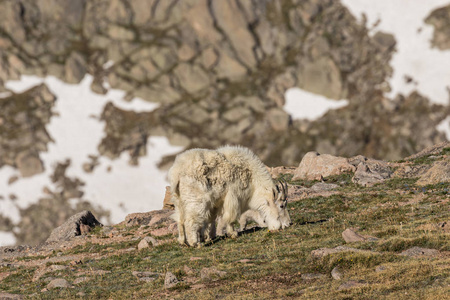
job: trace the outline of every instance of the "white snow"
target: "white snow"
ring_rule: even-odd
[[[9,246],[15,244],[16,240],[14,235],[12,232],[8,232],[0,231],[0,247],[3,246]]]
[[[9,217],[16,223],[20,220],[20,216],[15,204],[24,209],[44,195],[41,190],[45,186],[55,189],[48,176],[52,173],[57,162],[63,162],[67,158],[71,158],[71,165],[67,170],[66,176],[76,176],[85,182],[83,199],[89,200],[92,204],[100,206],[111,211],[111,222],[116,223],[122,221],[128,213],[161,209],[165,191],[166,181],[166,173],[157,168],[156,164],[163,156],[181,151],[182,147],[171,146],[166,137],[150,137],[147,144],[147,155],[139,159],[139,166],[132,166],[128,164],[129,158],[125,153],[117,159],[112,161],[102,156],[99,160],[100,164],[90,175],[82,170],[82,164],[89,161],[88,156],[98,154],[97,147],[104,135],[103,129],[104,125],[99,119],[104,106],[108,101],[112,101],[114,105],[123,109],[139,112],[153,110],[159,105],[136,98],[129,102],[123,101],[124,91],[110,89],[106,95],[98,95],[89,90],[93,79],[89,74],[77,85],[67,84],[52,76],[41,78],[34,76],[22,76],[20,81],[7,81],[5,86],[18,94],[42,82],[46,83],[49,88],[57,97],[54,110],[60,116],[54,116],[46,127],[55,143],[48,143],[48,152],[40,153],[45,167],[45,172],[28,178],[22,178],[10,185],[6,184],[8,180],[13,175],[20,177],[19,172],[13,168],[5,166],[0,169],[0,195],[4,197],[0,201],[0,213]],[[10,194],[16,195],[18,199],[13,201],[8,198]],[[112,168],[111,172],[107,172],[108,165]]]
[[[450,4],[450,0],[428,0],[424,1],[410,0],[342,0],[343,4],[349,9],[352,14],[360,20],[363,12],[367,17],[369,28],[379,20],[379,24],[372,30],[371,35],[380,30],[393,34],[397,42],[396,51],[390,63],[394,70],[393,76],[390,80],[392,91],[386,95],[391,98],[400,93],[407,95],[416,89],[422,94],[429,98],[432,102],[447,105],[449,101],[449,95],[445,87],[450,87],[450,51],[443,51],[431,47],[433,27],[424,23],[425,18],[435,9]],[[407,84],[404,79],[405,75],[411,76],[418,84]]]
[[[437,130],[441,132],[445,133],[447,140],[449,140],[450,142],[450,116],[449,116],[440,123],[439,123],[437,127]]]
[[[291,88],[286,91],[285,96],[286,103],[284,107],[285,111],[289,113],[293,119],[305,119],[313,121],[323,116],[328,110],[332,109],[336,109],[347,106],[349,101],[345,100],[332,100],[320,95],[305,91],[299,88]]]

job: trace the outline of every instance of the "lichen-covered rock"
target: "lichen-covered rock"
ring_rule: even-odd
[[[360,162],[357,166],[355,173],[352,179],[354,183],[365,186],[371,186],[375,184],[380,183],[387,179],[391,177],[392,173],[391,169],[386,162],[378,160],[369,159],[365,159]]]
[[[179,281],[174,274],[170,272],[166,272],[165,277],[164,284],[164,288],[168,289],[169,288],[175,287],[179,282]]]

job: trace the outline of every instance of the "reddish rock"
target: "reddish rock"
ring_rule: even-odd
[[[322,155],[316,152],[308,152],[303,158],[298,168],[295,170],[293,180],[320,180],[325,177],[333,175],[337,175],[348,172],[353,172],[356,170],[355,166],[350,164],[347,158],[342,157],[338,157],[327,154]]]

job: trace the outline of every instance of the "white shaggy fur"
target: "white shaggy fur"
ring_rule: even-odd
[[[265,221],[257,211],[253,210],[249,210],[247,211],[241,215],[239,222],[240,226],[240,231],[244,231],[249,221],[255,221],[258,225],[260,227],[267,227],[267,225]]]
[[[270,230],[275,230],[289,226],[290,220],[286,208],[286,202],[284,188],[282,193],[271,177],[261,160],[248,149],[243,147],[224,146],[216,150],[198,149],[191,149],[177,156],[173,165],[169,172],[169,178],[175,211],[174,217],[178,224],[180,243],[194,246],[204,241],[206,236],[212,240],[215,236],[215,220],[220,215],[223,222],[227,228],[227,232],[232,235],[237,235],[231,224],[244,212],[250,209],[258,211]],[[285,208],[283,212],[278,211],[280,206]]]

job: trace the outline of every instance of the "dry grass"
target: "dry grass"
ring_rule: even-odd
[[[58,263],[70,267],[65,270],[47,273],[36,282],[30,281],[36,268],[32,264],[19,267],[0,267],[0,272],[14,273],[0,282],[0,290],[28,295],[32,299],[77,299],[81,297],[92,299],[155,299],[159,298],[190,299],[415,299],[449,299],[450,291],[450,242],[448,230],[436,225],[450,220],[448,184],[419,188],[414,185],[414,180],[404,180],[396,179],[371,188],[356,187],[345,178],[332,180],[343,183],[338,194],[327,197],[314,197],[291,202],[290,209],[293,225],[284,231],[250,230],[235,239],[217,239],[213,244],[200,248],[180,247],[174,239],[160,238],[167,242],[150,250],[134,250],[141,237],[137,228],[130,229],[122,228],[126,240],[100,245],[100,241],[108,241],[97,231],[88,243],[58,254],[61,258],[67,255],[84,255],[81,264],[71,265],[69,260]],[[345,244],[340,233],[348,227],[359,228],[359,233],[377,237],[378,241],[367,241],[345,245],[362,251],[356,252],[341,252],[318,258],[311,257],[311,251],[320,248],[333,248]],[[163,276],[152,282],[140,281],[132,275],[132,271],[173,272],[182,283],[171,289],[165,289]],[[42,292],[50,278],[64,276],[70,283],[79,277],[88,276],[89,280],[65,289],[56,289]],[[412,257],[400,255],[401,252],[415,246],[439,250],[439,254],[431,257]],[[224,277],[214,276],[203,280],[200,275],[202,268],[214,266],[227,273]],[[342,270],[342,280],[332,279],[331,270],[337,266]],[[323,274],[316,279],[305,279],[305,274]],[[355,286],[345,288],[345,283],[353,282]],[[41,256],[35,259],[45,261]],[[192,256],[200,259],[191,260]]]

